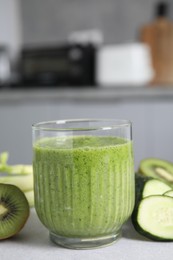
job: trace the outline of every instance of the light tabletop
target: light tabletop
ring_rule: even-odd
[[[172,258],[173,252],[173,243],[169,242],[156,242],[150,241],[139,235],[134,229],[129,220],[123,227],[122,237],[115,243],[109,246],[103,248],[88,250],[73,250],[60,247],[52,243],[49,239],[49,235],[47,230],[41,223],[38,218],[34,209],[31,209],[30,216],[25,226],[21,232],[13,238],[1,241],[0,244],[0,260],[7,260],[11,259],[16,260],[50,260],[89,260],[132,260],[167,260]]]

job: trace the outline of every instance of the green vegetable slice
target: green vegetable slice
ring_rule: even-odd
[[[170,190],[171,187],[165,183],[156,179],[152,179],[152,180],[147,181],[144,186],[143,190],[142,195],[143,198],[148,196],[155,195],[161,195],[166,192]]]
[[[16,186],[22,190],[23,191],[28,191],[32,189],[33,189],[33,175],[29,174],[27,175],[9,175],[2,177],[0,177],[0,183],[9,184],[15,185]]]
[[[173,190],[168,190],[170,191],[165,192],[163,195],[171,197],[173,197]]]
[[[138,207],[137,208],[133,213],[132,218],[132,222],[136,230],[142,235],[150,239],[157,241],[173,241],[173,198],[171,197],[159,195],[152,195],[154,196],[149,196],[141,200]]]
[[[166,183],[160,180],[151,178],[151,177],[140,175],[142,174],[136,173],[135,176],[135,207],[137,207],[140,202],[144,197],[152,195],[161,195],[167,191],[171,189],[171,185],[169,185]]]

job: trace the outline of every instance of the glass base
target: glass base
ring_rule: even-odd
[[[64,247],[72,249],[91,249],[103,247],[110,245],[116,242],[121,235],[121,232],[118,232],[118,233],[100,237],[86,238],[72,238],[64,237],[57,235],[53,233],[50,233],[50,240],[56,244],[61,246]]]

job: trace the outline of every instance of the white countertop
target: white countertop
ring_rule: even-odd
[[[49,237],[48,232],[44,226],[40,222],[36,214],[34,209],[32,209],[29,219],[21,232],[13,238],[1,241],[0,244],[0,260],[50,260],[110,260],[171,260],[173,253],[173,243],[169,242],[156,242],[150,241],[139,235],[136,232],[129,222],[124,225],[122,237],[118,241],[112,245],[103,248],[88,250],[73,250],[60,247],[56,245],[49,241]]]
[[[154,87],[144,86],[134,87],[130,86],[126,87],[121,87],[62,87],[42,87],[44,88],[32,87],[11,88],[1,89],[0,92],[0,104],[16,103],[39,102],[51,101],[52,102],[62,102],[66,101],[75,102],[104,102],[102,101],[109,102],[117,102],[125,100],[131,101],[142,100],[151,100],[152,102],[155,100],[164,100],[172,102],[173,96],[173,86],[166,87],[166,86],[159,87]]]

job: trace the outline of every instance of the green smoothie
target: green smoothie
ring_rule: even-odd
[[[65,237],[76,237],[80,238],[91,237],[100,237],[118,232],[122,225],[128,218],[132,212],[134,204],[134,176],[133,153],[132,142],[121,138],[102,136],[77,136],[71,137],[43,138],[35,143],[33,148],[34,154],[33,158],[34,176],[35,198],[35,204],[38,216],[44,225],[53,233]]]

